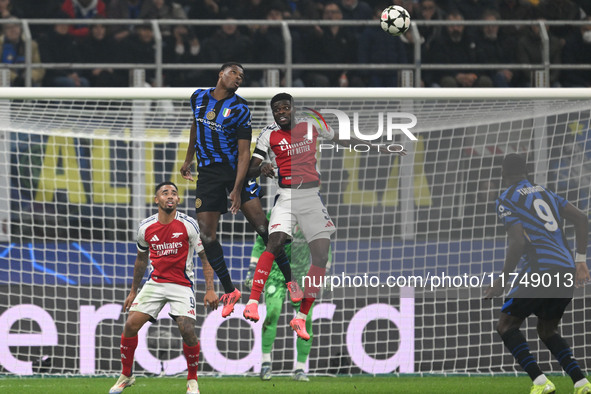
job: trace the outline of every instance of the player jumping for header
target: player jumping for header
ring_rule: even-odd
[[[243,314],[245,318],[255,322],[259,320],[258,303],[276,255],[281,250],[297,222],[309,246],[311,254],[311,265],[304,281],[305,286],[304,295],[299,311],[289,324],[299,337],[305,340],[311,339],[306,329],[306,319],[312,304],[316,298],[325,274],[329,251],[331,235],[335,232],[335,227],[320,197],[319,190],[319,176],[316,166],[316,144],[318,136],[346,145],[350,141],[341,141],[332,129],[318,129],[309,123],[296,121],[292,95],[281,93],[273,97],[270,104],[275,122],[264,129],[258,138],[255,150],[249,166],[248,177],[256,177],[262,174],[268,177],[277,177],[278,190],[275,204],[272,209],[269,224],[269,240],[265,251],[258,260],[254,276],[250,297]],[[392,152],[383,147],[378,148],[381,152],[407,154],[402,146],[398,145],[397,152]],[[308,135],[308,127],[312,127],[312,135]],[[355,143],[367,143],[351,138]],[[267,158],[272,162],[260,164]]]
[[[260,188],[253,179],[244,183],[250,157],[251,131],[251,114],[246,100],[235,93],[245,78],[243,66],[238,63],[229,62],[221,66],[215,88],[205,89],[197,89],[192,95],[190,101],[193,112],[193,121],[185,160],[180,170],[182,177],[194,182],[190,168],[196,153],[199,176],[197,182],[195,207],[203,244],[207,257],[223,286],[226,293],[219,299],[223,302],[222,316],[227,317],[232,311],[241,294],[234,286],[227,268],[222,247],[217,238],[217,229],[221,214],[227,213],[227,198],[231,200],[231,211],[234,215],[240,210],[266,243],[268,239],[268,223],[259,198]],[[296,282],[291,280],[291,272],[288,259],[284,251],[280,248],[276,260],[285,278],[293,302],[301,300],[302,292]]]

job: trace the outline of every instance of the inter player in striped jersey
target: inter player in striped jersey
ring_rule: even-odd
[[[194,116],[190,134],[190,139],[185,160],[180,170],[182,176],[186,179],[193,181],[190,167],[196,154],[198,171],[195,207],[205,252],[211,264],[224,288],[222,316],[226,317],[233,312],[235,303],[240,299],[241,293],[234,287],[225,262],[223,251],[216,234],[220,216],[228,211],[228,197],[231,201],[230,211],[235,215],[240,209],[246,218],[266,243],[268,239],[268,222],[259,200],[260,188],[253,179],[244,183],[250,158],[251,131],[251,114],[246,100],[235,93],[245,78],[243,66],[238,63],[225,63],[220,69],[216,86],[210,89],[198,89],[192,95],[190,101]],[[284,276],[292,300],[296,302],[301,300],[302,292],[296,282],[291,280],[291,272],[288,259],[284,251],[280,249],[276,260]]]
[[[255,322],[259,320],[258,303],[277,252],[282,248],[297,222],[310,248],[311,264],[306,276],[304,296],[298,314],[289,324],[301,339],[309,340],[310,336],[306,329],[306,319],[312,304],[316,298],[325,274],[329,251],[331,235],[335,232],[335,227],[320,197],[319,190],[319,176],[316,165],[316,144],[318,137],[330,140],[343,145],[353,142],[369,145],[365,142],[354,138],[349,141],[339,140],[338,135],[330,128],[319,129],[309,123],[297,120],[292,96],[286,93],[280,93],[273,97],[270,104],[275,122],[264,129],[259,136],[249,167],[248,178],[262,174],[268,177],[276,177],[279,188],[269,223],[269,240],[265,251],[258,260],[254,275],[250,297],[243,314],[245,318]],[[395,145],[396,149],[391,151],[384,147],[375,148],[384,153],[394,153],[405,155],[407,151],[400,145]],[[313,128],[310,136],[308,132],[309,127]],[[270,162],[262,164],[267,158]]]
[[[196,312],[193,286],[194,276],[193,258],[196,250],[201,260],[206,286],[204,305],[216,310],[219,300],[213,289],[213,271],[203,251],[199,235],[199,227],[193,218],[177,211],[179,200],[177,186],[171,182],[164,182],[156,186],[154,201],[158,206],[158,213],[140,222],[137,238],[137,252],[131,289],[123,305],[123,310],[129,312],[121,338],[121,351],[122,373],[114,386],[110,389],[109,393],[119,393],[136,382],[132,372],[135,350],[138,344],[138,332],[146,322],[156,320],[160,311],[167,302],[170,306],[170,315],[176,321],[183,339],[183,351],[187,361],[188,373],[187,394],[199,394],[197,379],[198,359],[200,348],[198,339],[195,333]],[[138,289],[149,263],[151,263],[151,274],[138,295]]]
[[[527,179],[526,160],[518,154],[508,154],[502,164],[503,180],[507,187],[497,201],[497,214],[507,230],[508,242],[503,272],[484,293],[486,298],[502,295],[507,284],[512,286],[502,307],[497,329],[505,345],[533,381],[531,393],[555,393],[555,386],[542,372],[530,351],[526,339],[519,328],[530,314],[536,314],[538,336],[555,357],[574,382],[574,394],[591,393],[591,385],[582,372],[568,344],[559,333],[558,327],[566,307],[572,300],[574,287],[584,286],[591,278],[585,261],[588,242],[588,216],[563,198],[542,186],[533,184]],[[574,259],[562,229],[563,218],[574,224],[576,249]],[[517,276],[512,275],[520,260],[524,262]]]

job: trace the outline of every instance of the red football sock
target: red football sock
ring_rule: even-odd
[[[132,375],[132,371],[134,360],[134,354],[138,344],[138,336],[127,338],[122,335],[120,348],[122,367],[122,374],[128,377]]]
[[[315,299],[317,298],[320,287],[324,279],[326,268],[322,268],[312,265],[311,265],[307,274],[307,278],[309,282],[304,291],[304,298],[300,306],[300,312],[301,312],[307,315]]]
[[[197,380],[197,374],[199,357],[200,347],[199,343],[194,346],[187,346],[183,341],[183,350],[185,357],[187,361],[188,373],[188,380],[194,379]]]
[[[265,284],[269,276],[275,257],[271,252],[264,251],[259,258],[254,274],[252,287],[249,299],[259,301],[262,292]]]

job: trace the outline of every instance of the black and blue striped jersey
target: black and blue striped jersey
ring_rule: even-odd
[[[238,153],[238,139],[244,139],[251,140],[252,133],[251,124],[251,114],[246,100],[235,94],[225,99],[218,101],[211,95],[214,88],[208,89],[197,89],[192,95],[190,101],[196,122],[196,141],[195,148],[198,167],[208,166],[214,163],[226,163],[236,168]]]
[[[501,194],[496,203],[498,217],[503,223],[506,229],[517,223],[521,223],[526,241],[526,252],[522,258],[523,262],[522,272],[564,271],[575,269],[574,260],[563,231],[562,226],[563,219],[562,210],[568,204],[567,200],[539,185],[533,184],[525,179],[511,186]]]

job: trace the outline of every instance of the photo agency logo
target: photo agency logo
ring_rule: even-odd
[[[308,122],[307,138],[312,139],[313,128],[314,125],[320,129],[328,130],[329,126],[322,114],[330,114],[336,116],[338,123],[338,131],[339,139],[344,140],[351,140],[351,129],[352,127],[354,135],[357,139],[369,143],[354,143],[347,147],[342,147],[336,144],[319,144],[319,150],[340,150],[345,149],[357,152],[367,152],[373,149],[379,150],[381,146],[391,152],[395,152],[404,149],[403,145],[393,142],[394,135],[401,132],[405,135],[412,141],[416,141],[417,137],[409,130],[418,124],[416,116],[410,113],[398,112],[379,112],[377,115],[377,121],[378,129],[372,133],[368,130],[360,131],[359,126],[359,112],[353,112],[353,122],[351,128],[351,119],[345,112],[335,109],[321,109],[319,112],[311,108],[305,107],[304,115],[312,118],[315,122]],[[375,143],[372,142],[381,138],[383,142]],[[383,139],[385,133],[385,143]]]

